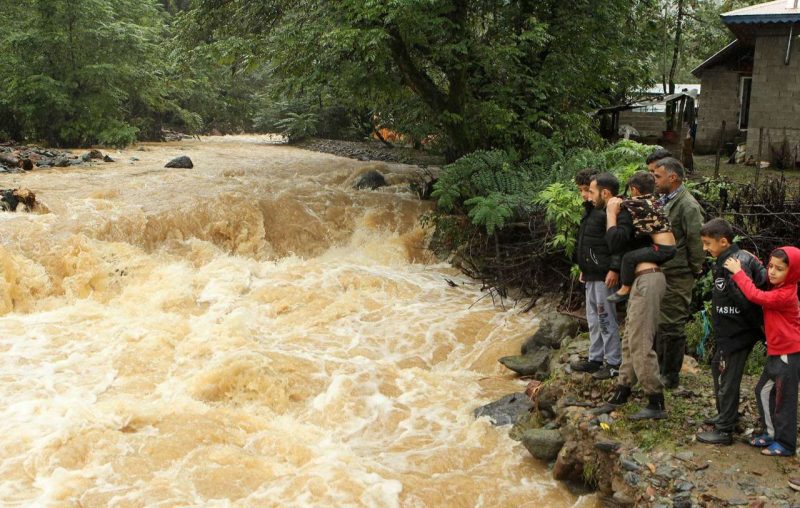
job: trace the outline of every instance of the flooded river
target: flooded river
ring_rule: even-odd
[[[472,281],[428,254],[418,217],[430,208],[405,189],[414,167],[355,161],[267,143],[260,137],[223,137],[109,152],[118,162],[0,176],[0,188],[28,186],[51,213],[0,215],[0,506],[487,506],[555,507],[582,504],[502,430],[472,416],[473,408],[522,387],[497,362],[498,357],[514,353],[535,324],[534,316],[497,310]],[[368,167],[381,170],[394,185],[375,191],[352,191],[353,178]],[[195,169],[164,169],[164,163],[178,154],[192,157]]]

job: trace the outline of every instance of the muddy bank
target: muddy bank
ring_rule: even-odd
[[[516,423],[510,427],[510,436],[522,442],[536,460],[549,462],[554,479],[595,489],[604,506],[724,506],[781,507],[800,506],[800,494],[788,488],[787,479],[800,471],[798,458],[765,457],[747,443],[747,439],[758,427],[753,388],[757,380],[754,376],[746,376],[742,388],[741,418],[733,446],[714,446],[697,443],[695,434],[713,428],[703,421],[715,415],[712,381],[708,369],[687,357],[680,389],[665,392],[669,416],[667,420],[635,422],[626,418],[646,404],[644,393],[635,391],[631,403],[617,411],[602,415],[597,409],[614,389],[615,380],[596,380],[588,374],[570,371],[569,363],[587,354],[589,343],[586,332],[571,333],[580,324],[555,313],[555,309],[538,309],[545,315],[558,316],[550,331],[524,341],[527,354],[500,360],[505,365],[531,378],[526,394],[518,394],[494,407],[496,417],[498,409],[516,412]]]

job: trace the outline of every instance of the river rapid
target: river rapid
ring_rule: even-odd
[[[425,250],[426,233],[417,220],[430,206],[406,190],[416,167],[350,160],[267,143],[269,138],[241,136],[145,145],[143,150],[109,151],[118,162],[0,175],[0,188],[30,187],[50,213],[0,215],[0,506],[492,506],[560,507],[589,503],[569,493],[503,429],[471,416],[474,408],[525,386],[497,364],[497,357],[514,353],[536,323],[532,315],[496,309],[476,284]],[[354,177],[371,167],[385,173],[391,186],[374,191],[352,191]],[[165,169],[163,164],[178,154],[192,157],[194,169]]]

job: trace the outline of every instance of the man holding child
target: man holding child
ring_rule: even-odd
[[[658,361],[653,346],[658,319],[659,303],[664,294],[666,285],[665,278],[657,263],[650,261],[640,261],[635,265],[634,279],[628,298],[627,324],[622,339],[622,364],[616,390],[604,409],[613,409],[628,402],[633,386],[639,381],[648,399],[648,404],[644,409],[630,416],[631,419],[662,419],[666,417],[662,382],[659,377]],[[604,203],[606,210],[606,240],[613,253],[619,254],[652,246],[652,239],[646,235],[636,235],[631,211],[621,206],[622,201],[619,197],[619,180],[609,173],[600,173],[592,181],[589,189],[596,206]],[[638,189],[641,194],[648,194],[653,192],[653,179],[649,178],[649,188]]]

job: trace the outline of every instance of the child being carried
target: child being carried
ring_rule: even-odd
[[[620,281],[622,285],[618,291],[607,298],[609,302],[615,303],[625,301],[628,297],[635,278],[635,271],[637,264],[644,262],[651,262],[659,265],[673,258],[676,253],[676,243],[670,222],[653,195],[655,184],[654,177],[648,172],[641,171],[634,174],[629,180],[627,186],[630,192],[631,198],[622,200],[621,207],[628,210],[631,216],[635,235],[639,237],[649,236],[652,241],[652,245],[627,252],[622,259],[621,266]]]

